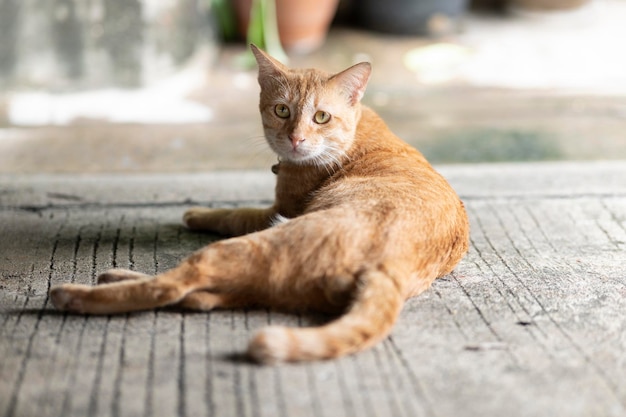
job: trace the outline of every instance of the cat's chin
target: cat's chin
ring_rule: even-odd
[[[318,157],[316,153],[308,151],[295,150],[283,151],[277,152],[280,159],[291,162],[295,164],[305,164],[314,161]]]
[[[280,159],[283,160],[288,161],[294,164],[301,165],[320,165],[322,158],[317,154],[313,153],[291,152],[280,155]]]

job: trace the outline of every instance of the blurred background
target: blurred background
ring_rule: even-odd
[[[289,65],[338,71],[358,61],[371,61],[374,70],[364,101],[382,115],[395,133],[422,151],[435,163],[626,159],[626,0],[268,0],[0,0],[0,173],[193,172],[220,169],[266,168],[276,160],[264,144],[257,102],[256,70],[245,45],[251,41],[261,45]]]

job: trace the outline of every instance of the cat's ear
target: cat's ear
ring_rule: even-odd
[[[262,86],[268,81],[285,74],[288,70],[288,68],[265,52],[260,49],[254,44],[250,44],[250,47],[256,59],[259,70],[258,76],[259,84]]]
[[[331,77],[330,81],[339,87],[346,93],[351,105],[354,105],[360,101],[364,94],[371,72],[371,64],[367,62],[361,62]]]

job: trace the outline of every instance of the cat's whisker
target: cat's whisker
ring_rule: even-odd
[[[343,150],[337,146],[329,144],[327,144],[324,152],[320,155],[321,163],[326,166],[331,166],[337,169],[342,169],[342,161],[344,154]]]
[[[331,170],[331,166],[324,157],[320,156],[318,156],[314,161],[314,162],[318,168],[324,168],[329,176],[331,176],[333,172]]]
[[[258,154],[267,153],[271,153],[271,149],[264,143],[252,143],[245,148],[247,149],[251,149]]]
[[[251,155],[246,159],[247,162],[246,167],[261,167],[265,168],[269,165],[273,164],[276,158],[271,154],[260,151],[256,151],[249,154]]]
[[[337,159],[332,153],[328,152],[329,147],[327,145],[323,152],[313,157],[311,162],[318,168],[324,168],[329,176],[333,174],[335,166],[339,165],[339,161]]]
[[[249,137],[245,139],[246,145],[246,150],[252,149],[252,156],[257,157],[261,155],[268,154],[272,154],[271,150],[268,145],[267,141],[264,135],[262,136]]]
[[[253,136],[245,138],[244,141],[245,142],[252,145],[257,146],[263,146],[267,147],[267,141],[264,135],[260,135],[262,136]]]
[[[257,135],[253,136],[249,136],[244,139],[247,141],[265,141],[265,135]]]

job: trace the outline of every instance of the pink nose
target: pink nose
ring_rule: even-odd
[[[293,149],[295,150],[301,143],[305,141],[306,140],[302,137],[297,135],[289,135],[289,138],[292,144]]]

